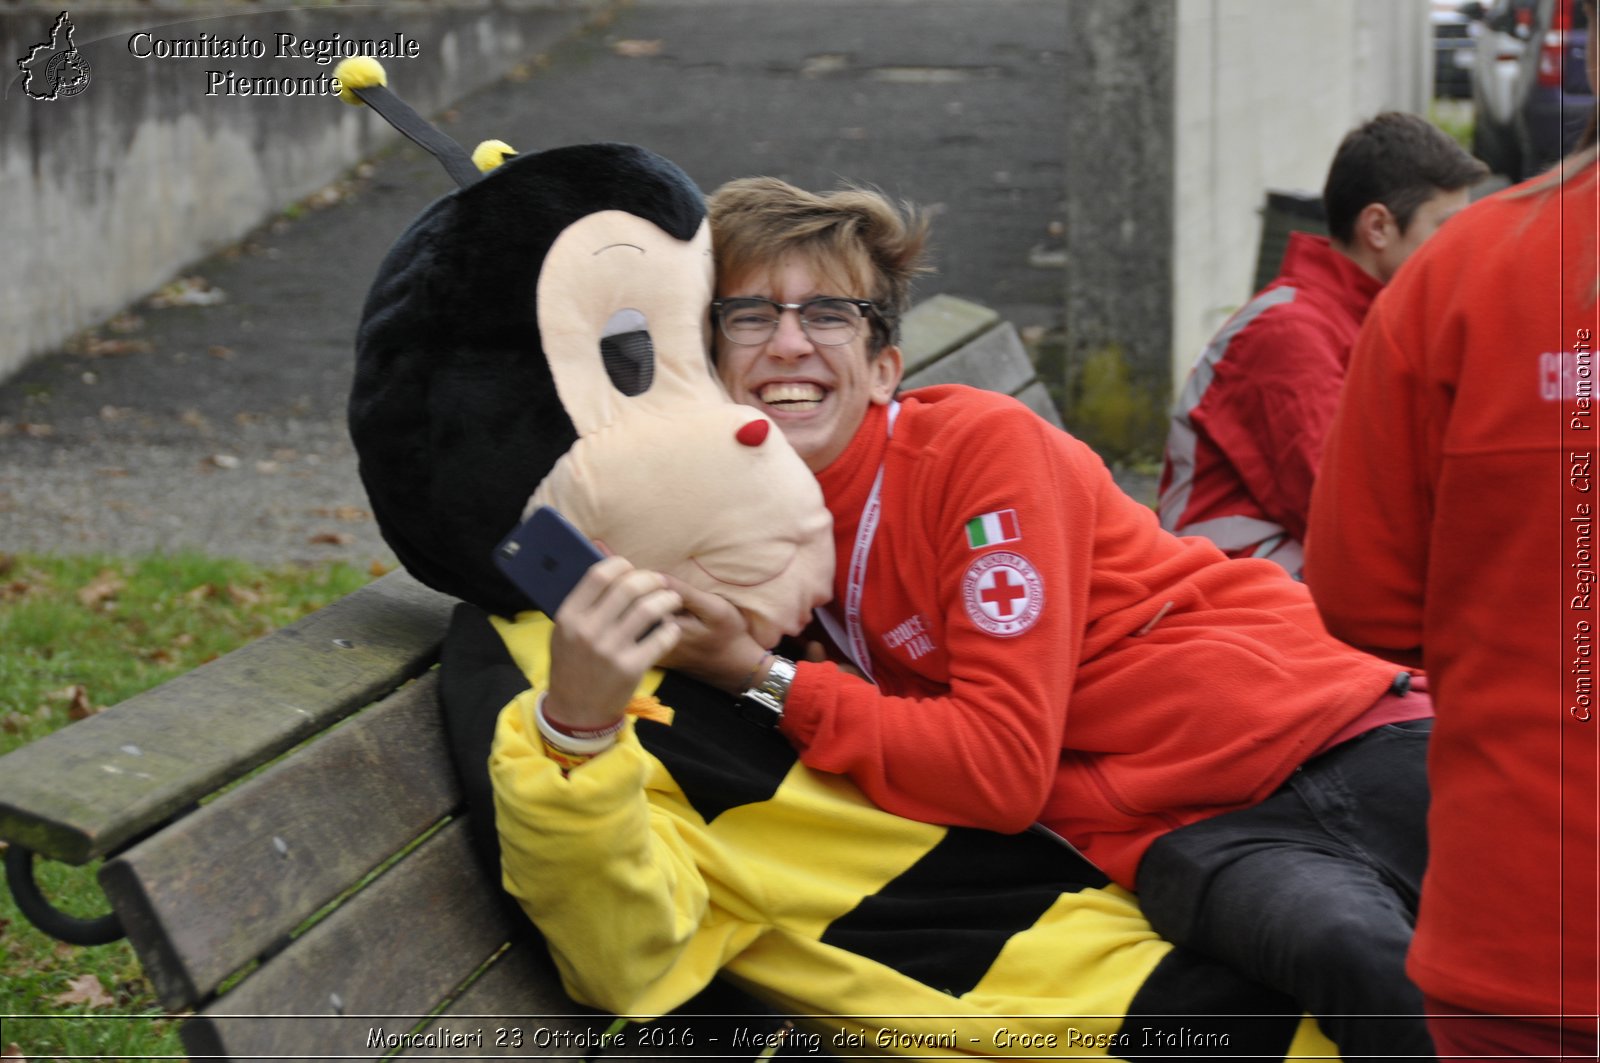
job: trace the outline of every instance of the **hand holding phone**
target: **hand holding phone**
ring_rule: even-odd
[[[672,648],[679,635],[678,625],[661,622],[683,603],[677,593],[666,589],[659,574],[633,569],[623,557],[608,560],[609,571],[599,571],[551,634],[549,683],[545,703],[546,718],[583,728],[608,724],[622,714],[642,675]],[[597,547],[551,507],[539,507],[493,551],[495,563],[551,620],[594,565],[606,560]]]

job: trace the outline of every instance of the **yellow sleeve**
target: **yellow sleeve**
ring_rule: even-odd
[[[653,1016],[667,1013],[703,988],[726,962],[758,937],[761,929],[739,922],[715,905],[696,858],[697,826],[650,802],[645,788],[654,762],[638,743],[631,719],[616,746],[566,775],[546,757],[533,715],[537,691],[529,689],[512,701],[500,715],[489,764],[501,847],[504,885],[546,938],[566,990],[576,1000],[621,1016]]]

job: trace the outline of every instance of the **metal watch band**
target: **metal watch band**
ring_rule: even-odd
[[[766,676],[757,684],[743,693],[740,701],[741,715],[754,722],[770,727],[776,727],[781,720],[787,695],[796,673],[794,662],[774,654]]]

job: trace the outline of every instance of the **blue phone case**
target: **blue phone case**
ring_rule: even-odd
[[[591,565],[604,557],[593,543],[551,506],[540,506],[496,547],[493,557],[498,567],[542,611],[553,618],[562,603]]]

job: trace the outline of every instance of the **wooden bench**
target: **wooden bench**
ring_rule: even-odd
[[[266,638],[0,758],[0,838],[45,857],[78,865],[104,857],[98,880],[166,1009],[194,1012],[179,1032],[191,1055],[220,1058],[386,1058],[412,1034],[401,1055],[535,1055],[541,1058],[589,1058],[611,1018],[576,1006],[562,993],[552,965],[474,854],[437,701],[436,659],[454,602],[397,571]],[[940,296],[908,314],[905,339],[918,381],[973,379],[1025,395],[1036,384],[1014,329],[980,306]],[[660,1055],[637,1032],[622,1055]]]
[[[901,344],[905,360],[903,385],[906,389],[942,383],[963,383],[1016,397],[1057,427],[1063,427],[1060,415],[1023,344],[1015,327],[988,307],[948,295],[937,295],[913,307],[902,320]]]

